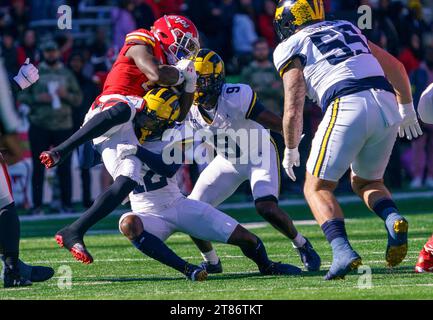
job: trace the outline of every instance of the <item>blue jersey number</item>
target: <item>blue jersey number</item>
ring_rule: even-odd
[[[144,186],[142,185],[137,186],[133,191],[134,194],[138,194],[141,193],[154,191],[162,188],[168,185],[167,178],[162,176],[159,176],[159,180],[155,182],[151,180],[157,174],[152,171],[147,171],[144,177],[143,178]]]
[[[367,44],[350,24],[344,24],[333,29],[320,31],[310,36],[311,40],[323,55],[327,55],[326,60],[332,65],[336,65],[354,56],[366,53],[367,54],[371,52]],[[329,55],[330,52],[336,52],[333,54]]]

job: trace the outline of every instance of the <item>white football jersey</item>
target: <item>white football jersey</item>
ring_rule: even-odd
[[[213,135],[221,136],[221,130],[233,130],[236,132],[247,132],[249,138],[248,143],[244,143],[240,145],[240,149],[247,148],[251,150],[255,148],[261,149],[263,145],[261,140],[270,142],[270,134],[263,126],[250,118],[256,105],[257,99],[257,95],[248,84],[224,84],[221,95],[218,100],[216,109],[212,112],[207,112],[202,108],[194,104],[191,108],[189,113],[187,119],[194,130],[204,129],[211,131]],[[256,128],[258,135],[250,134],[255,130],[251,130]]]
[[[169,207],[176,201],[183,196],[179,188],[177,179],[175,174],[172,178],[165,177],[158,174],[149,169],[147,165],[143,163],[141,170],[142,184],[137,186],[129,195],[132,211],[135,213],[157,213]],[[183,134],[176,137],[179,141],[171,141],[155,140],[146,142],[141,146],[152,152],[162,154],[165,148],[173,144],[178,142],[179,146],[185,139]],[[179,128],[179,132],[186,132],[180,129]]]
[[[299,58],[304,66],[304,76],[307,87],[307,94],[309,98],[316,102],[324,109],[328,106],[330,98],[335,91],[353,84],[352,80],[374,77],[384,77],[384,72],[376,58],[372,55],[366,38],[362,35],[360,30],[349,21],[325,21],[305,27],[278,45],[274,53],[274,63],[281,76],[294,58]]]
[[[418,111],[422,121],[429,124],[433,124],[433,83],[431,83],[422,94],[418,105]]]

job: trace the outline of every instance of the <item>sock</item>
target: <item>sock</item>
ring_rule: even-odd
[[[244,254],[244,255],[252,260],[258,265],[259,269],[266,268],[271,264],[271,262],[268,257],[267,254],[265,247],[260,238],[257,237],[257,245],[255,246],[242,246],[241,249]]]
[[[69,229],[76,232],[82,236],[86,233],[88,229],[108,215],[119,206],[128,195],[137,185],[137,183],[131,179],[120,175],[109,188],[95,200],[92,206],[81,215],[79,219],[78,219],[69,226]]]
[[[18,216],[16,212],[14,203],[12,203],[0,210],[0,247],[2,248],[2,252],[1,259],[3,263],[3,267],[7,266],[6,267],[11,270],[15,270],[18,269],[19,248],[20,230],[20,224]]]
[[[217,255],[215,250],[213,248],[211,251],[203,253],[204,252],[201,252],[202,258],[203,256],[204,261],[208,262],[213,265],[214,265],[218,264],[219,260],[218,256]]]
[[[294,247],[299,248],[303,247],[306,243],[306,240],[301,233],[298,232],[298,233],[294,239],[292,239],[292,244],[293,242]]]
[[[66,155],[82,144],[100,136],[115,126],[127,122],[131,116],[131,108],[125,104],[127,103],[118,103],[105,111],[97,114],[70,137],[61,144],[53,149],[53,151],[57,151],[62,156]]]
[[[173,252],[165,243],[155,236],[145,231],[143,231],[135,240],[131,241],[134,246],[140,251],[146,255],[168,266],[173,268],[182,273],[186,272],[188,263]]]
[[[396,205],[391,199],[384,199],[380,200],[374,205],[373,210],[380,218],[384,221],[388,228],[392,228],[393,226],[392,225],[396,219],[401,218]]]
[[[333,219],[325,222],[321,227],[324,233],[327,240],[330,244],[332,248],[334,254],[343,250],[353,250],[348,240],[346,231],[345,227],[345,223],[343,219]]]

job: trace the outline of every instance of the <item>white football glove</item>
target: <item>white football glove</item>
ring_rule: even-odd
[[[136,155],[137,151],[137,147],[136,145],[122,144],[118,144],[117,147],[117,157],[122,160],[129,156],[134,155]]]
[[[286,147],[284,152],[284,156],[282,164],[288,176],[289,176],[292,181],[296,181],[296,177],[294,171],[293,172],[293,167],[299,167],[300,165],[300,155],[297,147],[293,149],[290,149]]]
[[[21,67],[19,70],[18,74],[13,78],[18,85],[23,90],[35,83],[39,78],[39,73],[38,69],[32,64],[31,65],[30,60],[28,57],[25,62]]]
[[[415,111],[413,103],[407,104],[399,104],[399,112],[403,120],[399,128],[399,137],[402,138],[406,137],[408,140],[412,140],[412,139],[422,135],[423,133],[419,124],[416,112]]]
[[[194,93],[196,89],[197,76],[194,64],[195,63],[191,60],[185,59],[181,59],[176,65],[176,67],[180,72],[183,75],[185,84],[184,89],[185,92],[190,93]]]

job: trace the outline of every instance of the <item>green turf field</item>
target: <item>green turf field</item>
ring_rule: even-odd
[[[22,228],[21,257],[28,263],[53,266],[57,272],[55,278],[43,284],[35,284],[31,287],[19,289],[0,290],[0,299],[433,299],[433,274],[414,274],[413,269],[419,251],[433,230],[433,210],[431,200],[413,200],[398,203],[410,222],[410,239],[408,256],[401,266],[392,270],[386,269],[384,261],[384,252],[386,244],[386,234],[381,221],[359,204],[342,206],[350,219],[347,223],[348,234],[354,247],[363,258],[363,263],[372,269],[372,288],[363,288],[358,285],[365,283],[359,274],[351,274],[343,281],[326,282],[321,279],[331,263],[331,252],[318,226],[299,222],[299,230],[310,239],[322,257],[323,271],[296,277],[285,277],[259,276],[254,264],[242,256],[239,248],[217,244],[216,249],[223,261],[224,275],[210,275],[206,282],[197,283],[189,282],[176,272],[144,256],[130,245],[128,241],[119,234],[109,232],[117,227],[117,217],[111,217],[102,222],[85,240],[95,259],[93,265],[83,265],[74,261],[72,257],[66,250],[58,248],[52,236],[58,228],[68,221],[24,222]],[[268,225],[252,229],[264,241],[271,259],[299,265],[300,261],[287,240]],[[186,235],[176,234],[167,243],[181,256],[193,263],[200,263],[200,255]],[[250,209],[228,211],[244,222],[260,221],[259,217]],[[58,283],[63,284],[61,276],[65,266],[72,269],[72,287],[68,289],[59,289]],[[311,219],[309,212],[304,206],[288,208],[295,220]]]

